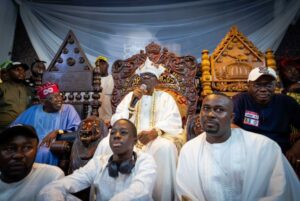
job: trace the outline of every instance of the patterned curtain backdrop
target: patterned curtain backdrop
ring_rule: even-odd
[[[260,50],[264,51],[268,48],[276,50],[288,27],[299,14],[300,0],[241,0],[237,1],[227,0],[176,1],[176,3],[131,6],[110,4],[105,6],[89,5],[82,6],[78,5],[64,5],[62,0],[52,1],[58,4],[53,4],[46,0],[46,3],[36,3],[36,1],[16,0],[19,6],[20,14],[31,41],[40,59],[45,60],[49,64],[69,30],[73,30],[80,42],[91,63],[94,63],[95,58],[99,55],[103,55],[109,58],[111,64],[115,59],[123,59],[136,53],[151,41],[156,41],[170,50],[182,55],[190,54],[200,59],[202,49],[208,49],[211,53],[232,26],[236,25]]]

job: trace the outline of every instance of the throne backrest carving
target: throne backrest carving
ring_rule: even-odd
[[[201,80],[203,89],[202,95],[206,95],[212,93],[212,91],[219,91],[231,96],[238,92],[247,91],[247,81],[248,75],[252,69],[257,67],[266,66],[276,69],[276,64],[275,59],[273,53],[270,49],[264,54],[256,48],[252,42],[248,40],[246,36],[238,30],[236,26],[233,26],[210,56],[207,50],[202,50],[202,76]]]
[[[202,133],[203,131],[201,124],[200,118],[200,114],[193,114],[195,115],[190,115],[187,121],[187,129],[186,127],[187,135],[187,140],[190,140],[196,137]]]
[[[48,68],[43,74],[42,82],[44,83],[49,81],[58,83],[60,90],[63,95],[64,102],[73,105],[81,117],[83,119],[87,117],[90,112],[93,115],[98,116],[98,109],[100,105],[99,99],[101,90],[100,82],[100,70],[96,68],[94,70],[89,62],[79,43],[79,42],[72,31],[69,31],[66,37]]]
[[[112,98],[113,113],[117,106],[125,95],[140,85],[140,77],[135,72],[139,66],[141,66],[146,60],[148,54],[152,52],[160,53],[160,58],[155,64],[164,66],[166,70],[160,75],[157,89],[166,91],[174,96],[183,117],[185,112],[185,119],[190,114],[194,114],[196,110],[196,106],[198,98],[195,84],[195,80],[197,61],[193,56],[177,56],[175,53],[169,52],[167,48],[161,49],[159,45],[152,42],[146,46],[146,52],[141,50],[139,54],[134,55],[128,59],[115,61],[112,68],[112,73],[114,80],[114,88]],[[187,110],[183,110],[185,102],[187,106]]]

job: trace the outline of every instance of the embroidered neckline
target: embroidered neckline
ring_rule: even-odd
[[[151,128],[154,128],[155,120],[155,116],[156,100],[156,94],[157,96],[156,90],[154,90],[152,95],[151,97],[151,101],[150,118],[150,124],[149,124]],[[138,131],[140,130],[140,116],[141,108],[142,104],[140,103],[143,101],[139,101],[137,105],[137,109],[135,117],[135,122],[134,122]]]

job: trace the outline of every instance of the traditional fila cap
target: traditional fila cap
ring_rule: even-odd
[[[248,82],[251,81],[255,81],[260,77],[263,75],[267,75],[273,77],[276,81],[277,77],[275,70],[269,67],[258,67],[253,69],[252,69],[248,76]]]
[[[59,89],[58,85],[56,83],[52,83],[48,82],[43,85],[37,88],[37,93],[40,99],[45,99],[49,94],[58,93],[60,92]]]

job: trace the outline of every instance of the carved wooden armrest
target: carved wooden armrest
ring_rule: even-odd
[[[71,142],[65,141],[56,141],[52,143],[50,147],[50,151],[54,154],[57,155],[60,159],[64,158],[68,155],[69,155],[71,150],[72,144]]]

